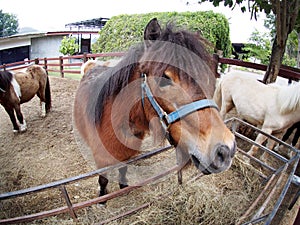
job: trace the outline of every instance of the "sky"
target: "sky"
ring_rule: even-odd
[[[232,42],[247,42],[252,32],[256,29],[261,32],[265,32],[266,31],[262,24],[265,17],[263,12],[256,22],[254,19],[250,20],[250,13],[242,13],[238,5],[232,12],[232,10],[223,6],[215,7],[210,2],[199,4],[198,5],[196,0],[190,0],[190,4],[186,6],[186,0],[108,0],[104,1],[100,0],[71,1],[65,0],[51,0],[47,1],[33,0],[0,0],[0,9],[5,13],[15,14],[18,19],[20,28],[25,27],[31,27],[40,31],[60,31],[65,29],[65,24],[102,17],[106,17],[109,18],[121,14],[130,14],[154,12],[176,11],[180,12],[187,11],[203,11],[212,10],[216,12],[224,14],[229,20],[230,26],[230,36]]]

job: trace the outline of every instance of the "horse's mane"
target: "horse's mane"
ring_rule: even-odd
[[[296,85],[284,86],[280,87],[277,97],[277,101],[280,108],[279,109],[281,114],[287,114],[292,112],[296,110],[300,107],[300,84],[294,84]]]
[[[13,76],[11,72],[7,71],[0,71],[0,88],[5,91],[7,91],[9,88],[10,87]]]
[[[86,77],[90,77],[95,80],[92,82],[91,91],[95,92],[94,97],[89,98],[89,102],[87,112],[90,118],[94,120],[97,124],[101,119],[102,114],[104,105],[106,100],[111,96],[115,95],[123,88],[129,83],[130,76],[136,67],[140,57],[143,53],[144,49],[143,45],[138,45],[129,49],[127,53],[123,58],[115,67],[105,68],[105,72],[102,66],[97,66],[88,71]],[[96,77],[92,75],[97,74]]]
[[[90,74],[94,77],[95,81],[92,85],[91,91],[95,93],[94,97],[97,99],[90,98],[87,113],[94,122],[100,122],[105,102],[109,97],[114,96],[119,93],[119,91],[129,83],[130,78],[138,64],[138,63],[142,64],[141,68],[141,72],[148,73],[142,69],[151,67],[146,64],[150,63],[153,74],[157,76],[162,76],[164,71],[168,65],[171,65],[178,68],[178,72],[183,74],[193,74],[202,75],[196,78],[203,84],[202,90],[212,98],[215,79],[210,79],[216,75],[212,72],[213,64],[212,58],[206,50],[205,39],[183,30],[181,31],[173,31],[173,24],[168,24],[165,30],[161,34],[158,40],[154,41],[150,47],[146,47],[142,43],[132,47],[117,65],[108,69],[101,74],[101,76],[94,76],[93,74],[97,73],[97,68],[94,68],[87,72],[87,77]],[[183,68],[189,68],[182,73]],[[188,79],[195,80],[195,76]],[[189,54],[185,54],[184,50],[189,52]]]

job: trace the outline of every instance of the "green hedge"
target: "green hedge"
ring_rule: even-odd
[[[168,22],[174,22],[178,28],[179,27],[192,31],[201,31],[203,36],[209,40],[218,50],[222,50],[225,58],[231,55],[231,45],[229,33],[229,25],[228,21],[224,15],[210,11],[205,12],[185,12],[181,13],[177,12],[150,13],[146,14],[122,15],[112,17],[106,24],[104,28],[99,32],[100,36],[96,43],[93,44],[92,48],[94,53],[103,52],[126,51],[129,47],[138,42],[142,41],[144,28],[151,19],[156,17],[163,28]]]

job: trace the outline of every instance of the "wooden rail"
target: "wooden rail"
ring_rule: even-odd
[[[90,59],[94,59],[98,58],[99,59],[109,57],[122,57],[124,54],[124,52],[112,52],[108,53],[100,53],[94,54],[86,53],[81,55],[67,56],[63,56],[47,58],[37,58],[32,60],[28,60],[22,61],[6,64],[0,65],[0,69],[7,70],[18,70],[26,68],[31,64],[36,64],[44,66],[48,72],[55,72],[59,73],[62,78],[64,77],[65,73],[74,74],[80,74],[80,68],[82,64],[83,63]],[[71,62],[74,61],[76,62]]]
[[[63,56],[52,58],[37,58],[33,60],[29,60],[0,65],[0,69],[8,70],[17,70],[25,68],[29,65],[33,63],[37,64],[42,65],[50,72],[58,72],[62,78],[66,73],[73,74],[80,74],[80,67],[84,61],[85,62],[90,59],[99,59],[109,57],[121,57],[126,53],[122,52],[111,52],[109,53],[99,53],[95,54],[87,53],[81,55],[69,56]],[[263,71],[267,71],[267,65],[259,64],[235,59],[223,58],[220,57],[216,54],[214,54],[214,58],[216,65],[216,72],[218,69],[219,64],[223,64],[234,65]],[[279,72],[279,76],[291,80],[300,80],[300,69],[286,66],[282,65]],[[73,60],[74,62],[70,62]]]

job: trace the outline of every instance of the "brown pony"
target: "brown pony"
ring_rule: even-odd
[[[2,104],[9,116],[13,125],[13,132],[21,132],[26,131],[27,128],[25,120],[21,112],[21,104],[29,101],[36,95],[40,98],[41,104],[41,116],[45,117],[50,110],[51,106],[51,99],[50,86],[48,77],[47,72],[44,68],[38,65],[32,65],[27,68],[25,72],[18,72],[14,74],[8,71],[0,71],[0,104]],[[18,124],[15,117],[15,112],[18,119],[20,126]]]
[[[221,172],[229,168],[236,150],[235,137],[226,126],[220,116],[215,103],[211,100],[213,96],[215,84],[215,74],[212,69],[214,65],[211,57],[197,36],[186,31],[173,31],[173,27],[170,23],[163,31],[156,19],[152,19],[145,28],[144,35],[144,43],[131,48],[119,63],[115,66],[110,68],[101,66],[96,66],[86,72],[82,79],[76,94],[74,106],[74,121],[79,132],[92,151],[95,162],[99,169],[128,159],[139,154],[142,141],[149,129],[153,129],[157,135],[166,136],[171,143],[178,149],[181,167],[185,165],[191,158],[196,168],[206,174]],[[100,174],[99,178],[100,190],[100,196],[107,193],[108,179]],[[120,175],[119,182],[120,188],[127,187],[126,175],[127,167],[119,169]]]

